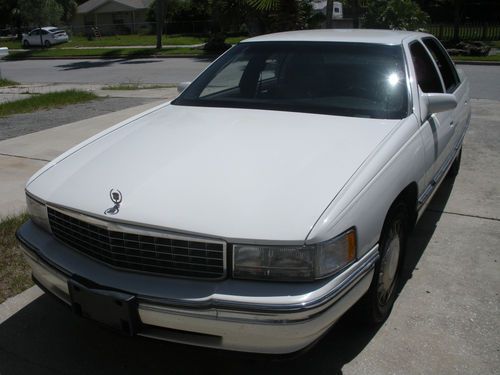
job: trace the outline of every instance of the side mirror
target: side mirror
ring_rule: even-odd
[[[452,94],[436,93],[424,93],[420,92],[420,96],[421,112],[422,119],[425,119],[429,116],[435,113],[444,112],[456,108],[458,104],[456,97]]]
[[[177,90],[179,94],[183,92],[191,83],[192,82],[180,82],[177,86]]]

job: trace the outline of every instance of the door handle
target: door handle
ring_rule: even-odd
[[[449,122],[451,123],[450,124],[449,123],[450,127],[454,127],[455,124],[453,120]]]

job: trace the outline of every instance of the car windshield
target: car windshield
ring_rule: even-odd
[[[361,43],[328,42],[250,42],[238,44],[214,63],[191,84],[172,104],[181,105],[262,109],[340,115],[344,116],[395,119],[407,117],[408,98],[403,53],[401,46]]]

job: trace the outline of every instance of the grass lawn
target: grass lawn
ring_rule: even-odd
[[[452,56],[453,61],[485,61],[500,62],[500,55],[496,54],[498,55],[482,56],[462,56],[460,55],[456,56]]]
[[[178,48],[165,48],[159,51],[153,48],[138,48],[108,49],[104,48],[96,49],[59,49],[55,48],[47,49],[36,49],[20,52],[10,52],[6,59],[10,60],[23,59],[33,57],[57,57],[61,58],[68,57],[89,57],[112,58],[127,58],[155,56],[170,56],[201,55],[205,52],[201,49],[193,48],[176,47]]]
[[[96,47],[119,46],[147,46],[156,45],[156,35],[117,35],[115,36],[105,36],[89,41],[86,37],[78,36],[71,37],[69,42],[56,45],[51,47],[51,49],[56,49],[76,47]],[[163,45],[190,45],[201,44],[205,42],[207,38],[203,37],[178,35],[164,35],[162,39]],[[10,49],[18,49],[23,48],[20,41],[5,41],[0,42],[0,46],[7,47]]]
[[[18,84],[17,82],[2,78],[0,78],[0,87],[3,87],[14,86]]]
[[[0,222],[0,304],[8,298],[21,292],[33,285],[31,278],[31,272],[22,255],[21,250],[15,238],[15,232],[20,225],[25,222],[28,218],[27,214],[23,214],[18,216],[7,218]]]
[[[101,47],[112,46],[143,46],[156,45],[156,35],[118,35],[116,36],[104,36],[90,41],[85,37],[75,36],[71,38],[70,42],[60,45],[60,47],[88,47],[97,46]],[[206,38],[192,36],[174,35],[164,36],[162,38],[162,43],[165,45],[191,45],[205,43]]]
[[[94,93],[76,90],[65,90],[65,91],[50,93],[33,95],[32,97],[4,103],[0,104],[0,117],[3,117],[15,114],[33,112],[39,110],[46,109],[93,100],[99,97],[94,94]]]
[[[247,39],[250,37],[246,36],[240,36],[236,37],[230,37],[226,38],[225,42],[231,44],[236,44],[245,39]]]
[[[115,36],[105,36],[89,41],[86,37],[78,36],[73,36],[68,43],[59,44],[51,47],[51,49],[56,49],[78,47],[97,47],[120,46],[151,46],[156,45],[156,35],[117,35]],[[194,36],[188,35],[164,35],[162,39],[163,45],[169,45],[173,46],[184,45],[193,45],[205,43],[207,41],[207,37]],[[7,47],[10,49],[19,49],[23,48],[20,41],[0,41],[0,46]],[[245,36],[240,36],[236,37],[227,37],[226,42],[231,44],[235,44],[244,39],[249,38]]]

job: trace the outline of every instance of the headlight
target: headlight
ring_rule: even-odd
[[[302,246],[271,246],[233,245],[233,277],[237,278],[285,281],[308,281],[323,278],[331,275],[351,262],[356,259],[356,233],[353,228],[343,234],[331,240],[317,244]]]
[[[37,200],[28,194],[26,194],[26,198],[28,213],[32,221],[37,225],[46,231],[51,232],[46,205]]]

